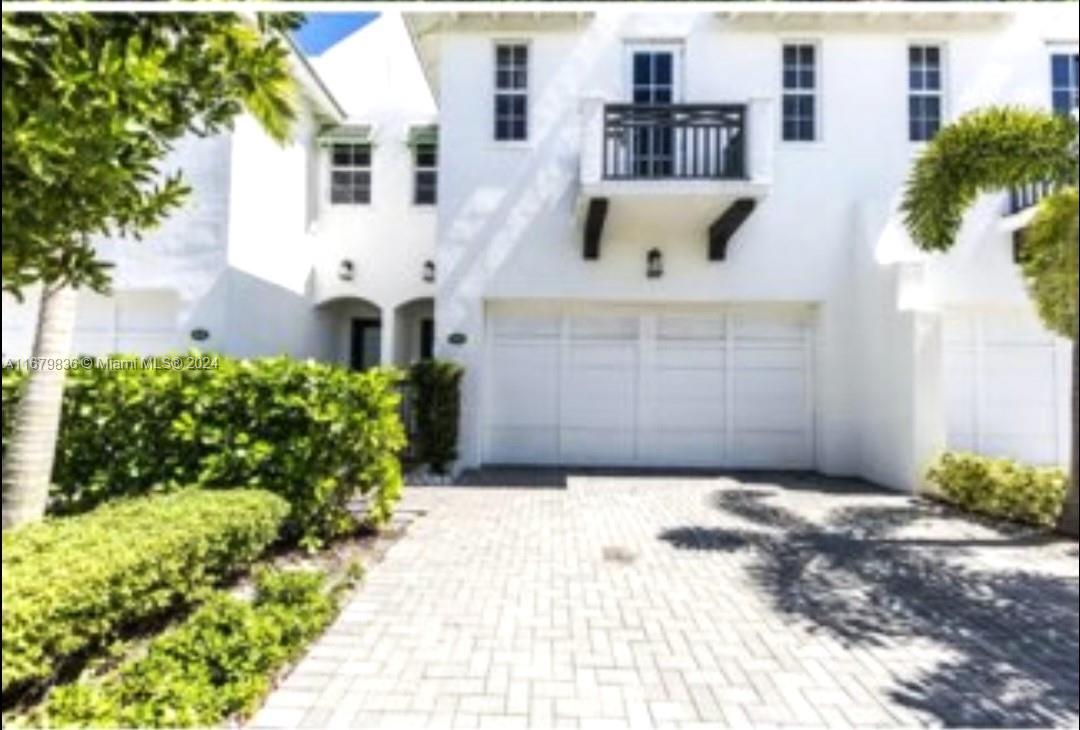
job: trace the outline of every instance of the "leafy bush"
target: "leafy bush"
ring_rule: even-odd
[[[48,698],[43,715],[49,724],[106,727],[157,727],[214,726],[231,717],[250,715],[270,687],[274,672],[299,654],[300,650],[321,632],[337,613],[336,598],[325,590],[325,575],[312,572],[267,572],[259,576],[255,601],[251,604],[222,593],[215,594],[183,623],[152,640],[143,656],[130,660],[99,681],[87,681],[56,688]]]
[[[414,456],[418,461],[429,465],[434,472],[442,474],[457,457],[460,409],[460,385],[463,374],[461,366],[453,362],[438,360],[422,360],[411,366],[408,376],[409,384],[412,393],[416,432],[413,439]]]
[[[245,568],[275,540],[289,507],[280,497],[258,490],[205,491],[183,490],[171,494],[115,502],[83,515],[48,520],[3,533],[2,577],[3,689],[5,704],[21,690],[54,677],[70,661],[99,647],[124,631],[156,619],[197,598],[198,593]]]
[[[172,366],[175,358],[159,358],[155,369],[79,369],[68,372],[50,512],[77,513],[116,497],[192,484],[209,487],[254,486],[285,496],[292,506],[286,536],[311,546],[354,529],[356,522],[346,507],[356,494],[366,495],[372,521],[379,524],[388,518],[402,486],[398,456],[405,439],[398,414],[397,373],[385,369],[358,373],[328,364],[299,361],[284,357],[244,360],[213,356],[217,368],[181,369]],[[4,431],[22,374],[5,374]]]
[[[1043,526],[1053,526],[1058,515],[1066,489],[1066,477],[1060,469],[1031,467],[1009,459],[996,459],[968,453],[946,453],[927,471],[927,479],[936,489],[942,499],[969,511]]]

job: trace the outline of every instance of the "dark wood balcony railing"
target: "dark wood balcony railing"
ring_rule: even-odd
[[[672,179],[705,180],[746,179],[746,106],[738,104],[692,104],[646,105],[620,103],[605,105],[604,112],[603,156],[603,177],[615,180],[657,180]]]
[[[1048,181],[1040,181],[1014,187],[1010,190],[1007,214],[1012,215],[1037,205],[1044,198],[1054,190],[1054,184]]]

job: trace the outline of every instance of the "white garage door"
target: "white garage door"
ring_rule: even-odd
[[[90,292],[80,294],[77,306],[75,332],[72,349],[73,353],[98,355],[115,353],[158,354],[174,351],[183,346],[178,330],[178,316],[179,298],[175,292],[163,290],[120,291],[109,297]]]
[[[805,468],[813,466],[812,335],[809,310],[777,307],[736,308],[556,306],[499,304],[490,307],[485,460],[489,463],[766,467]]]
[[[949,448],[996,456],[1006,456],[1038,464],[1064,464],[1067,459],[1070,373],[1068,345],[1045,330],[1034,317],[1020,314],[979,312],[950,314],[945,320],[945,381]]]

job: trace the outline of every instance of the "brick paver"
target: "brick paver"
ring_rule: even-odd
[[[405,506],[425,512],[368,576],[331,629],[310,650],[250,723],[255,727],[536,727],[880,727],[904,725],[1076,726],[1078,719],[1078,564],[1076,544],[991,528],[930,505],[853,481],[787,475],[669,476],[497,471],[475,475],[469,487],[409,489]]]

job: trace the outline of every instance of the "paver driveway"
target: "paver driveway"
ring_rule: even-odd
[[[922,502],[877,490],[866,484],[813,476],[652,476],[493,471],[475,475],[475,487],[410,489],[403,508],[425,512],[370,573],[337,622],[269,699],[251,724],[258,727],[418,727],[881,726],[909,725],[1076,726],[1078,717],[1078,564],[1076,544],[991,529]]]

